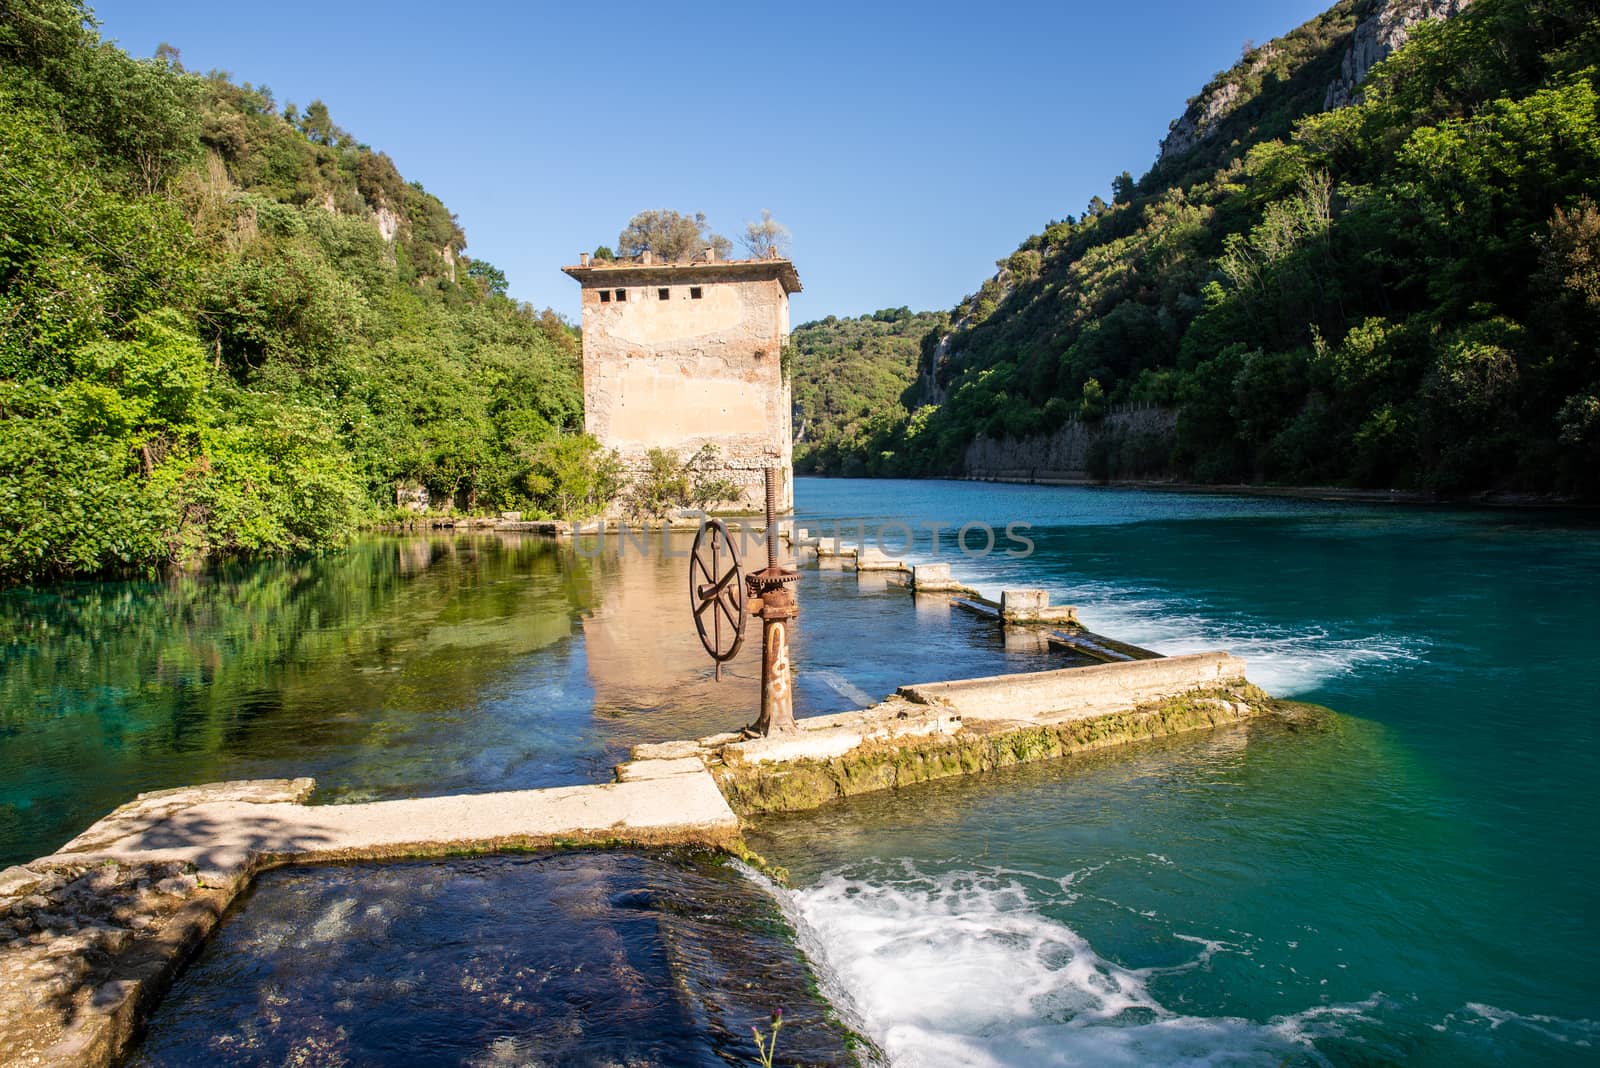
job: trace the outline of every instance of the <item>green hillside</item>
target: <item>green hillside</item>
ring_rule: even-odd
[[[577,337],[560,318],[508,300],[502,273],[465,255],[466,237],[441,201],[399,175],[392,161],[336,126],[323,104],[279,106],[267,88],[185,71],[173,52],[141,61],[100,40],[84,8],[73,0],[6,0],[0,14],[0,360],[0,581],[187,565],[218,556],[312,549],[342,542],[360,522],[393,508],[396,483],[416,482],[464,507],[544,507],[541,450],[582,423]]]
[[[1594,495],[1600,487],[1600,195],[1600,19],[1593,4],[1572,0],[1480,0],[1452,19],[1413,26],[1411,41],[1370,73],[1359,104],[1324,112],[1322,100],[1359,19],[1372,13],[1376,0],[1346,1],[1294,33],[1250,52],[1191,105],[1191,117],[1224,86],[1232,105],[1204,138],[1163,160],[1141,180],[1117,179],[1109,206],[1097,197],[1083,217],[1052,222],[1000,263],[1000,271],[953,311],[954,329],[924,339],[923,389],[854,450],[857,466],[877,475],[957,473],[965,446],[977,436],[1026,439],[1128,402],[1175,406],[1180,418],[1169,468],[1193,479],[1422,488],[1448,494],[1504,488]]]
[[[794,328],[788,353],[793,384],[796,472],[804,473],[857,475],[863,472],[858,454],[865,442],[892,426],[903,409],[902,397],[915,380],[922,339],[931,331],[947,329],[949,318],[942,313],[914,313],[905,308],[883,310],[854,319],[830,317]]]

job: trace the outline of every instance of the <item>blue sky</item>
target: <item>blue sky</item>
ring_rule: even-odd
[[[459,215],[473,254],[507,271],[513,296],[575,317],[578,289],[557,268],[616,235],[632,214],[649,207],[704,212],[718,231],[733,237],[765,207],[789,227],[805,291],[792,301],[793,322],[896,306],[947,309],[976,288],[1024,238],[1108,191],[1113,174],[1148,170],[1168,123],[1211,76],[1235,62],[1245,41],[1265,42],[1323,11],[1325,0],[1235,0],[1225,5],[1174,2],[942,4],[498,3],[218,3],[214,0],[104,0],[95,7],[102,34],[141,56],[170,41],[191,70],[229,70],[237,80],[270,85],[279,103],[324,99],[336,123],[394,158],[403,176],[420,181]]]

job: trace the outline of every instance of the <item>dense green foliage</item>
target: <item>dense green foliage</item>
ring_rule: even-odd
[[[914,313],[905,307],[883,310],[854,319],[830,317],[794,328],[785,356],[792,376],[795,432],[795,471],[802,473],[861,475],[867,473],[865,445],[879,435],[893,431],[903,396],[915,381],[921,339],[932,331],[943,331],[950,320],[942,313]]]
[[[1415,26],[1411,42],[1371,72],[1360,104],[1320,113],[1321,99],[1362,5],[1348,2],[1281,41],[1254,51],[1215,84],[1237,84],[1240,96],[1213,136],[1161,164],[1137,183],[1119,178],[1112,206],[1097,200],[1083,219],[1054,222],[1000,264],[1001,271],[956,310],[954,331],[924,338],[925,390],[852,449],[857,464],[874,474],[940,473],[958,470],[964,445],[978,435],[1024,438],[1126,402],[1174,405],[1180,413],[1172,469],[1194,478],[1416,487],[1451,493],[1500,488],[1592,494],[1600,490],[1600,211],[1600,15],[1583,0],[1479,0],[1454,20]]]
[[[567,323],[506,299],[503,273],[463,255],[465,236],[443,204],[332,122],[325,104],[277,109],[269,90],[184,71],[169,48],[157,59],[135,60],[101,40],[76,0],[6,0],[0,7],[0,354],[0,581],[156,567],[225,555],[302,550],[338,543],[359,523],[392,508],[396,484],[412,481],[463,507],[549,509],[555,503],[535,462],[545,442],[581,424],[577,338]]]

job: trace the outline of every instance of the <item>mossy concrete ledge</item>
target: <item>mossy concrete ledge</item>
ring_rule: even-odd
[[[347,805],[303,805],[315,785],[311,778],[222,783],[144,794],[110,814],[50,856],[0,872],[0,1068],[111,1065],[125,1056],[144,1018],[166,990],[178,968],[216,926],[232,901],[267,867],[300,862],[423,856],[587,844],[648,845],[695,843],[729,848],[737,843],[739,824],[704,765],[696,761],[631,781],[590,786],[411,799]]]
[[[619,779],[645,779],[662,767],[708,766],[733,809],[742,815],[805,810],[852,795],[996,769],[1156,737],[1235,723],[1275,710],[1274,699],[1245,680],[1245,662],[1223,651],[1013,675],[909,685],[868,710],[802,719],[796,732],[749,740],[733,734],[634,748],[632,761],[618,768]]]

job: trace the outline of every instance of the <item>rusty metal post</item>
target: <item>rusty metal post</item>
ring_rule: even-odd
[[[793,712],[792,670],[790,662],[787,627],[798,614],[798,607],[789,586],[799,578],[798,571],[778,566],[777,503],[780,473],[777,468],[766,468],[765,473],[767,567],[746,577],[749,591],[754,599],[750,609],[763,621],[763,641],[761,707],[759,718],[746,732],[763,736],[797,730]]]

